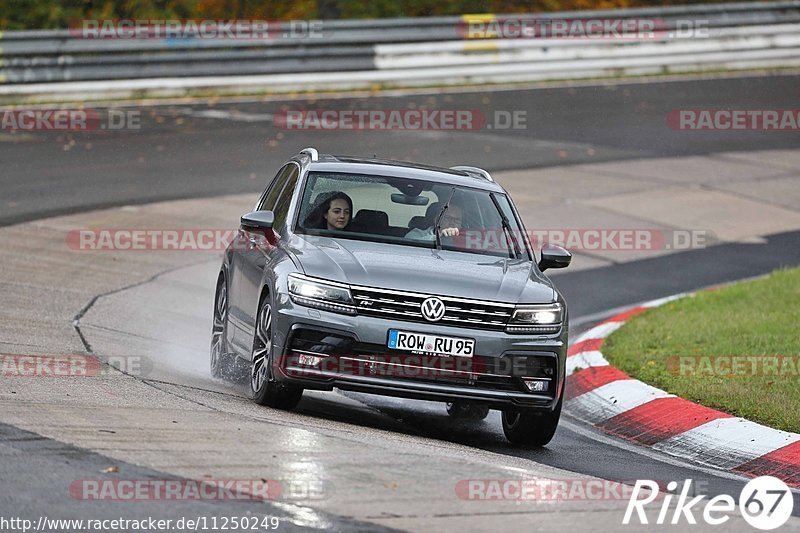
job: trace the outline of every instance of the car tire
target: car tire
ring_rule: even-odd
[[[554,411],[548,413],[510,408],[503,411],[502,416],[502,425],[505,436],[511,443],[535,447],[544,446],[550,442],[556,431],[559,422],[562,404],[561,398]]]
[[[483,420],[488,416],[489,408],[486,404],[462,401],[458,401],[454,402],[448,402],[446,405],[447,411],[450,416],[457,419],[474,420]]]
[[[279,409],[290,410],[296,406],[302,397],[303,389],[298,387],[277,382],[272,375],[273,337],[274,330],[273,323],[272,302],[269,294],[265,293],[259,306],[256,318],[253,346],[251,357],[250,382],[253,399],[256,403]]]
[[[227,283],[224,274],[220,274],[217,284],[214,303],[212,334],[210,350],[210,373],[213,378],[222,379],[226,379],[230,378],[231,368],[231,362],[227,347],[227,318],[228,314]]]

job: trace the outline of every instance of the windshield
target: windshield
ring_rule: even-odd
[[[312,172],[307,179],[295,228],[296,233],[381,242],[401,245],[434,248],[495,256],[529,258],[519,225],[506,195],[464,187],[413,179],[368,175]],[[503,217],[508,223],[504,228]]]

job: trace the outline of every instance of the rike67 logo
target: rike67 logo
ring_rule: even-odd
[[[794,503],[793,496],[787,485],[779,479],[769,476],[763,476],[750,480],[742,490],[738,499],[738,509],[745,521],[753,527],[760,530],[773,530],[785,524],[792,514]],[[695,513],[699,513],[706,524],[715,526],[724,524],[729,521],[737,506],[736,500],[731,495],[721,494],[713,497],[702,505],[703,495],[689,499],[692,480],[686,479],[674,507],[670,508],[674,494],[668,494],[663,497],[657,517],[653,523],[657,525],[686,523],[698,524]],[[660,497],[658,483],[650,480],[637,480],[630,498],[622,523],[626,525],[631,523],[634,513],[640,524],[650,524],[645,507]],[[667,484],[667,491],[676,492],[679,486],[677,482],[673,481]]]

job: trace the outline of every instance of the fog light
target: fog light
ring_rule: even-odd
[[[549,380],[541,379],[522,379],[527,388],[529,392],[547,392],[549,387]]]
[[[308,366],[318,366],[322,359],[322,357],[313,356],[304,354],[298,354],[298,358],[297,361],[299,365]]]

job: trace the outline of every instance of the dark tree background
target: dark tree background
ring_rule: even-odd
[[[475,13],[515,13],[661,5],[703,2],[692,0],[536,0],[528,1],[508,0],[250,0],[0,0],[0,30],[25,29],[64,28],[81,19],[115,19],[124,18],[147,19],[189,19],[206,18],[218,20],[245,19],[268,19],[272,20],[358,18],[410,17]]]

